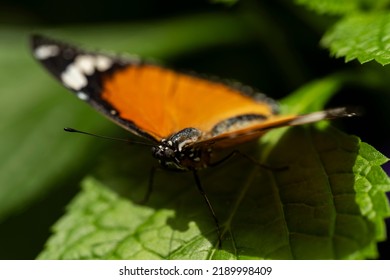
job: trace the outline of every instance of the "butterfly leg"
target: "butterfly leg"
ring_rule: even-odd
[[[194,170],[193,173],[196,184],[199,191],[204,199],[211,214],[214,220],[216,226],[218,238],[218,247],[221,247],[222,243],[221,236],[221,232],[219,222],[216,215],[214,210],[203,188],[200,181],[197,171]]]
[[[149,179],[148,183],[148,187],[144,196],[141,200],[138,201],[138,204],[145,204],[148,202],[153,190],[154,180],[155,174],[157,170],[157,169],[161,169],[157,166],[153,166],[150,171]]]

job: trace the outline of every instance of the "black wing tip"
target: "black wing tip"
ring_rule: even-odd
[[[31,33],[30,36],[29,35],[31,41],[33,42],[40,41],[48,37],[40,33]]]
[[[34,49],[42,45],[50,43],[53,43],[53,40],[49,37],[39,33],[33,33],[29,35],[30,43],[30,44],[33,49]]]
[[[41,35],[37,33],[34,33],[29,36],[29,41],[31,49],[35,50],[38,46],[42,45],[42,41],[44,37]]]
[[[33,50],[41,46],[46,45],[54,45],[71,48],[75,48],[73,44],[68,43],[61,40],[58,40],[48,35],[45,35],[41,33],[31,33],[29,36],[30,45]]]

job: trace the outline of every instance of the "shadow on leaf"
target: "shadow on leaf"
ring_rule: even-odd
[[[376,243],[385,212],[378,213],[372,205],[384,198],[372,197],[377,189],[368,169],[381,173],[380,162],[364,158],[361,152],[361,144],[358,138],[346,135],[328,126],[323,129],[311,127],[289,129],[278,140],[276,136],[266,157],[266,163],[272,166],[288,166],[287,170],[279,171],[264,170],[239,157],[217,167],[199,172],[203,185],[220,221],[223,233],[222,249],[218,249],[216,228],[202,197],[198,192],[191,173],[157,172],[155,179],[155,186],[150,200],[144,205],[134,203],[142,198],[147,188],[150,167],[156,164],[146,150],[135,147],[118,148],[102,158],[94,175],[97,180],[90,178],[84,181],[83,190],[70,205],[67,213],[54,227],[55,233],[39,258],[132,259],[333,259],[376,258]],[[263,145],[255,146],[248,145],[244,152],[261,156]],[[356,182],[363,180],[363,184]]]

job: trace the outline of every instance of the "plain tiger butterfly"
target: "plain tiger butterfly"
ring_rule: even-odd
[[[80,99],[88,103],[111,120],[152,145],[152,154],[159,162],[161,168],[179,171],[192,171],[196,184],[204,199],[215,221],[219,243],[221,245],[221,231],[216,215],[201,185],[197,171],[224,161],[238,152],[234,150],[223,158],[215,159],[218,152],[258,138],[271,129],[287,126],[295,126],[322,120],[357,115],[343,107],[301,115],[279,115],[276,101],[247,87],[200,78],[195,75],[183,74],[136,58],[107,55],[99,52],[90,52],[71,45],[38,35],[33,35],[31,40],[33,55],[49,72]],[[151,178],[153,182],[154,167]]]

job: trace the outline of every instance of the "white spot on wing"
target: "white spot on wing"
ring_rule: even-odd
[[[35,49],[34,54],[36,58],[40,60],[44,60],[58,55],[60,51],[59,47],[56,45],[42,45]]]
[[[92,55],[84,54],[76,57],[73,63],[69,64],[61,75],[61,79],[65,86],[69,87],[73,90],[78,91],[87,85],[88,82],[87,77],[93,75],[96,70],[100,71],[104,71],[108,69],[112,66],[113,62],[110,58],[102,55]]]
[[[78,92],[77,95],[77,97],[81,100],[85,101],[89,99],[89,96],[83,92]]]
[[[101,72],[108,70],[112,65],[113,63],[113,61],[109,58],[105,56],[99,55],[97,57],[96,55],[95,65],[97,70]]]
[[[74,62],[75,65],[79,70],[87,75],[91,75],[94,73],[95,69],[95,59],[93,56],[89,55],[81,55],[77,57]]]
[[[76,65],[72,64],[71,63],[61,75],[61,79],[65,86],[77,91],[81,89],[87,85],[87,79],[85,76]]]

